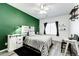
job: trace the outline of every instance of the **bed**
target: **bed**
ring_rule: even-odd
[[[24,44],[27,45],[28,45],[40,51],[42,56],[47,56],[50,49],[50,47],[52,44],[52,37],[51,36],[43,35],[33,35],[31,36],[26,36],[24,40]]]

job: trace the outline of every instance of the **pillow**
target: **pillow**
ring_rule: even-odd
[[[29,36],[29,32],[27,32],[27,36]]]
[[[31,31],[33,32],[29,32],[29,36],[35,35],[35,32]]]
[[[29,32],[26,32],[21,34],[24,36],[28,36],[29,34]]]

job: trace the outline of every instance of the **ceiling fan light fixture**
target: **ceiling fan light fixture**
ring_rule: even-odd
[[[46,4],[40,4],[40,9],[39,14],[46,14],[48,9],[49,9]]]
[[[44,8],[44,6],[42,5],[40,7],[42,11]]]
[[[42,10],[38,13],[42,14],[46,14],[47,12],[44,10]]]
[[[47,4],[42,4],[41,6],[40,4],[40,9],[43,10],[48,10],[49,8],[45,5]]]
[[[48,7],[44,7],[44,10],[49,10],[49,8]]]

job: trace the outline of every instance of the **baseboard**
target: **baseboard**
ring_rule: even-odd
[[[0,50],[0,52],[3,52],[7,50],[7,47],[6,49]]]

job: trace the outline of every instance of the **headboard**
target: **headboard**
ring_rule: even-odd
[[[29,27],[31,26],[24,26],[23,24],[22,29],[22,34],[23,36],[30,35],[35,35],[35,30],[34,26]]]
[[[24,36],[26,36],[29,31],[29,26],[24,26],[23,24],[21,31],[22,29],[21,34]]]

